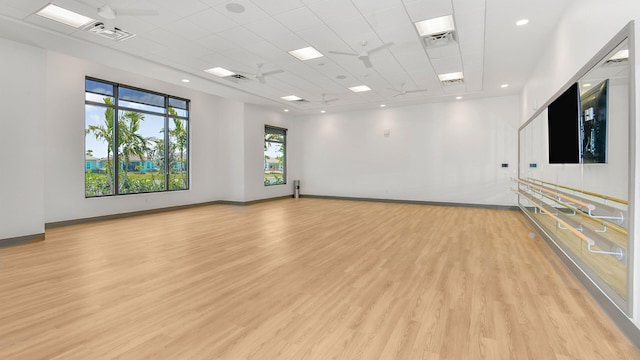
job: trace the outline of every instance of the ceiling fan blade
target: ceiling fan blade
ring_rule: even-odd
[[[332,54],[343,55],[353,56],[357,56],[359,55],[355,53],[351,53],[336,51],[330,51],[328,52]]]
[[[372,68],[373,66],[371,62],[369,57],[368,56],[366,57],[361,57],[359,58],[364,64],[366,68]]]
[[[273,74],[283,73],[284,71],[280,69],[279,70],[275,70],[267,72],[262,73],[262,76],[275,75]]]
[[[395,97],[396,97],[404,95],[404,93],[400,92],[392,96]]]
[[[264,75],[260,76],[256,76],[256,78],[261,84],[265,84],[266,82],[265,77],[264,79]]]
[[[368,51],[368,52],[370,55],[376,52],[378,52],[389,47],[394,45],[394,43],[393,42],[389,42]]]
[[[429,90],[427,89],[417,89],[413,90],[409,90],[405,92],[407,93],[414,93],[425,92]]]
[[[152,9],[114,9],[115,12],[117,16],[158,16],[159,14],[158,10]]]

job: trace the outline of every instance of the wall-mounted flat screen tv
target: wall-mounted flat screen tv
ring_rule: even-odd
[[[567,164],[580,163],[582,145],[581,147],[580,97],[578,84],[574,83],[562,94],[548,106],[548,129],[549,151],[549,164]]]
[[[582,116],[582,159],[584,163],[607,163],[607,119],[608,85],[609,81],[608,79],[592,87],[580,96],[580,100]]]

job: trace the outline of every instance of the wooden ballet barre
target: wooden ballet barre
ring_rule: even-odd
[[[540,193],[539,195],[557,203],[573,211],[575,213],[572,215],[578,214],[585,217],[589,218],[595,221],[598,221],[603,228],[600,230],[594,229],[593,231],[599,233],[603,233],[610,229],[619,233],[625,236],[628,236],[628,231],[624,228],[614,223],[606,221],[602,221],[602,217],[595,216],[589,213],[585,213],[579,209],[567,203],[558,201],[558,199],[554,197]],[[610,217],[616,219],[621,219],[618,217]],[[512,189],[516,193],[520,193],[516,190]],[[513,181],[518,181],[514,178],[512,178]],[[529,186],[528,183],[524,185]]]
[[[530,181],[526,180],[519,180],[520,182],[530,187],[534,187],[551,194],[568,201],[572,201],[577,204],[586,207],[589,216],[595,219],[616,220],[622,223],[624,220],[624,216],[622,212],[620,212],[620,216],[616,216],[596,215],[591,212],[596,209],[596,205],[586,203],[576,199],[574,199],[557,191],[555,192],[552,190],[543,186],[537,185]]]
[[[585,190],[581,190],[576,188],[544,181],[537,179],[531,178],[527,178],[530,180],[539,182],[543,184],[550,185],[577,192],[583,193],[583,194],[595,197],[602,199],[606,201],[607,200],[623,204],[628,206],[628,201],[626,200],[601,194]]]
[[[592,216],[591,211],[595,210],[596,206],[568,196],[544,187],[522,179],[517,179],[518,182],[530,187],[533,187],[552,195],[559,199],[563,199],[571,203],[574,203],[584,207],[589,210],[589,215]]]
[[[590,253],[599,254],[611,255],[615,257],[620,260],[624,257],[624,253],[622,248],[618,248],[615,252],[595,250],[591,247],[595,245],[595,241],[585,235],[579,230],[569,224],[551,212],[545,209],[542,205],[537,203],[523,192],[519,190],[519,193],[527,197],[528,201],[532,203],[536,208],[538,208],[541,214],[545,214],[549,216],[554,219],[557,223],[559,228],[564,230],[568,230],[582,240],[587,244],[587,249]]]

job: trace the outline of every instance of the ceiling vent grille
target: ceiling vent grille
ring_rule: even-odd
[[[456,44],[456,40],[455,31],[446,32],[435,34],[425,36],[423,39],[426,47],[429,48],[441,47]]]
[[[605,62],[605,65],[608,66],[615,66],[621,64],[619,63],[624,63],[628,61],[628,58],[621,58],[619,59],[610,59]]]
[[[453,79],[451,80],[447,80],[441,81],[442,85],[445,86],[450,86],[464,84],[464,80],[462,79]]]
[[[91,25],[85,28],[88,32],[94,33],[100,36],[116,41],[122,41],[126,40],[135,36],[135,34],[126,31],[116,27],[112,28],[107,28],[104,23],[100,22]]]
[[[249,82],[252,80],[240,74],[234,74],[229,76],[223,77],[226,79],[235,83],[240,83]]]

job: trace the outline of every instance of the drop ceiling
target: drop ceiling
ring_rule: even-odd
[[[102,59],[112,57],[114,67],[123,69],[122,52],[155,65],[136,68],[136,72],[181,86],[192,87],[231,99],[282,109],[288,108],[294,113],[334,112],[378,107],[382,104],[397,106],[429,102],[518,94],[545,48],[569,0],[213,0],[53,0],[55,4],[136,35],[124,41],[114,41],[40,17],[34,14],[50,2],[46,0],[3,0],[0,4],[0,37],[16,40],[90,59],[99,51]],[[453,14],[456,40],[443,46],[428,47],[414,26],[415,22]],[[306,61],[298,60],[287,52],[309,46],[319,50],[325,56]],[[329,52],[361,53],[387,43],[394,44],[370,55],[371,69],[355,56],[335,54]],[[220,67],[243,74],[248,80],[218,77],[203,70]],[[438,78],[438,74],[463,72],[464,82],[445,86]],[[114,20],[100,18],[98,8],[106,3],[117,12]],[[264,78],[264,83],[252,77],[260,67],[264,73],[275,72]],[[372,91],[353,93],[349,87],[367,85]],[[281,98],[289,95],[295,95],[307,101],[289,102]],[[142,10],[139,15],[116,15],[127,10]],[[516,21],[525,18],[530,21],[526,26],[515,26]]]

